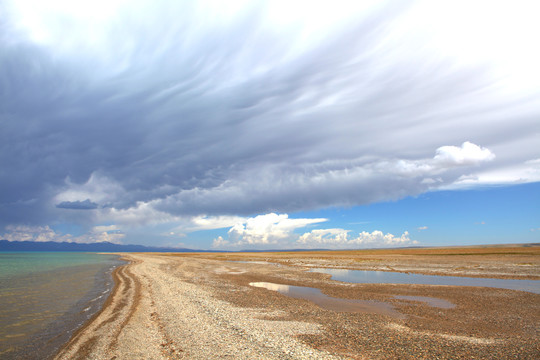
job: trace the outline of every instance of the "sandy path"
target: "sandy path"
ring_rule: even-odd
[[[258,318],[269,314],[265,310],[235,307],[227,302],[215,299],[207,290],[184,280],[198,276],[190,271],[188,265],[181,262],[173,267],[163,257],[144,255],[127,255],[132,264],[120,268],[115,274],[118,285],[104,309],[87,326],[77,333],[66,347],[57,355],[57,359],[198,359],[228,358],[235,359],[304,359],[312,358],[329,359],[338,358],[327,353],[310,348],[292,336],[299,334],[315,334],[319,332],[319,325],[295,321],[271,321]]]

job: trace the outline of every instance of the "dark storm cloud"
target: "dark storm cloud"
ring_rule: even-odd
[[[57,208],[67,209],[82,210],[91,210],[96,209],[98,208],[98,204],[90,201],[91,200],[87,199],[83,201],[64,201],[56,205]]]
[[[254,5],[226,16],[192,4],[146,6],[136,3],[96,29],[74,21],[68,31],[56,18],[49,19],[49,38],[35,41],[32,31],[16,27],[18,19],[15,15],[1,24],[8,34],[0,46],[0,158],[1,218],[3,222],[44,223],[58,217],[73,216],[56,209],[92,208],[112,214],[135,212],[148,207],[167,214],[250,214],[267,211],[288,211],[337,205],[353,205],[404,197],[449,184],[473,170],[459,165],[442,168],[431,163],[437,148],[446,145],[461,146],[466,140],[488,148],[519,141],[534,143],[539,103],[516,95],[501,99],[493,89],[497,81],[482,64],[459,64],[450,57],[430,51],[431,41],[417,36],[424,32],[399,33],[392,26],[408,14],[409,7],[388,6],[304,36],[301,32],[303,24],[276,25],[267,16],[265,6]],[[497,154],[498,167],[534,159],[533,151],[509,146],[504,154]],[[512,115],[492,109],[512,107]],[[490,167],[488,161],[472,164]]]

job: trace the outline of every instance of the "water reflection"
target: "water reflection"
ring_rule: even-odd
[[[358,283],[367,283],[372,284],[376,283],[393,284],[410,284],[433,285],[468,286],[487,287],[500,288],[523,291],[540,294],[540,280],[524,280],[504,279],[482,278],[459,277],[451,276],[442,276],[402,273],[394,272],[353,270],[339,269],[313,268],[309,271],[325,273],[332,275],[332,279],[345,282]]]
[[[394,310],[393,306],[387,303],[383,302],[367,300],[355,300],[336,298],[324,294],[316,288],[286,285],[266,282],[251,282],[250,286],[265,288],[269,290],[276,291],[289,297],[308,300],[325,309],[340,312],[357,312],[381,314],[400,318],[404,317],[400,313]]]
[[[434,307],[446,309],[454,308],[455,304],[443,299],[431,297],[421,296],[413,296],[399,295],[395,295],[394,298],[400,300],[416,301],[423,302],[432,307]]]

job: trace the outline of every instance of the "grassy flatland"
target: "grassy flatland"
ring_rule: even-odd
[[[493,245],[450,247],[411,248],[348,250],[298,251],[248,252],[200,253],[179,253],[166,255],[233,261],[262,261],[302,267],[326,267],[361,270],[393,271],[441,275],[529,279],[540,279],[540,244],[512,244],[508,245]]]
[[[199,256],[203,254],[218,258],[239,256],[244,257],[265,258],[269,256],[292,257],[303,257],[326,256],[333,257],[373,255],[495,255],[510,255],[521,254],[540,255],[540,243],[533,243],[529,244],[515,244],[493,245],[485,245],[450,247],[432,247],[410,248],[369,249],[347,250],[318,250],[312,251],[308,250],[288,251],[248,252],[230,252],[208,253],[204,252],[194,253],[179,253],[170,255],[189,256]]]

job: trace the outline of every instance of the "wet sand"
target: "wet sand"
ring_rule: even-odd
[[[124,254],[131,263],[115,270],[116,287],[104,308],[71,339],[55,358],[60,359],[204,359],[224,358],[247,359],[409,359],[501,358],[540,359],[540,295],[521,291],[475,287],[375,284],[351,284],[331,280],[329,275],[307,271],[311,267],[322,267],[370,270],[390,270],[442,275],[491,277],[521,279],[540,279],[540,247],[531,247],[436,250],[407,250],[364,252],[312,252],[224,254]],[[369,310],[337,311],[305,299],[292,297],[264,287],[250,286],[250,283],[269,283],[319,289],[327,298],[383,304],[393,310],[385,313]]]

